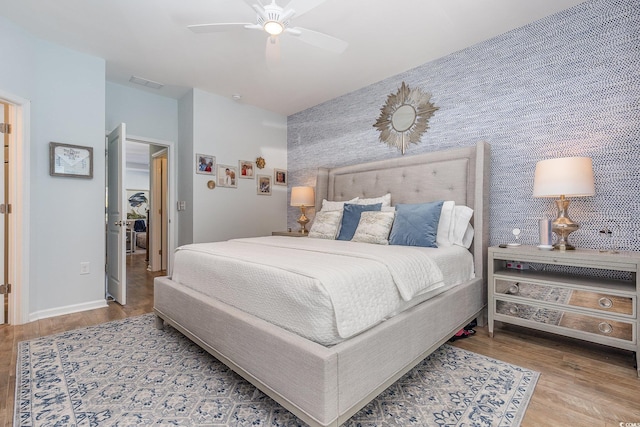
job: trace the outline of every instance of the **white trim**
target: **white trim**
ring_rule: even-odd
[[[107,307],[108,305],[105,299],[100,299],[94,301],[49,309],[44,310],[32,313],[29,317],[30,322],[46,318],[75,313],[94,309]]]
[[[0,90],[0,98],[11,105],[12,117],[15,132],[10,143],[9,154],[9,164],[14,166],[10,171],[9,195],[13,213],[10,217],[9,230],[9,251],[11,255],[9,259],[9,281],[12,285],[12,291],[9,295],[9,315],[7,320],[10,324],[17,325],[28,322],[30,285],[29,279],[30,259],[29,255],[30,243],[30,159],[30,101],[13,94]]]

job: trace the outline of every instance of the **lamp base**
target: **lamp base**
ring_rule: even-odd
[[[306,230],[306,226],[310,221],[307,216],[306,218],[305,212],[305,208],[304,206],[300,206],[301,212],[301,214],[297,221],[300,225],[301,228],[299,233],[306,234],[309,232]]]
[[[568,212],[569,200],[565,199],[565,196],[561,196],[561,200],[556,200],[556,204],[558,209],[558,216],[552,223],[552,230],[557,236],[558,240],[553,246],[554,248],[562,251],[567,250],[575,250],[575,246],[571,245],[568,241],[569,234],[579,229],[579,225],[571,220],[568,216]]]

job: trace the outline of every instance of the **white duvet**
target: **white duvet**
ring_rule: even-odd
[[[320,239],[274,236],[181,246],[176,252],[172,280],[213,297],[322,344],[332,344],[366,330],[402,308],[410,306],[421,296],[436,294],[447,285],[470,279],[473,275],[472,259],[468,251],[459,247],[438,249],[381,245]],[[456,273],[457,278],[446,280],[441,267]],[[449,261],[455,252],[457,259],[453,269]],[[464,259],[461,269],[459,259]]]

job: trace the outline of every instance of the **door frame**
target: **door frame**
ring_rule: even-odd
[[[167,275],[171,275],[173,264],[173,254],[176,248],[178,224],[177,223],[177,206],[176,202],[177,190],[177,167],[176,146],[175,142],[171,141],[132,135],[127,134],[126,140],[136,142],[157,146],[164,147],[167,153],[168,190],[167,193],[168,237],[167,247],[168,245],[167,264]]]
[[[5,267],[9,269],[9,283],[13,286],[9,295],[9,310],[7,323],[16,325],[29,322],[29,292],[30,284],[29,280],[30,266],[29,250],[30,246],[30,173],[31,169],[30,162],[30,101],[26,99],[4,91],[0,90],[0,98],[5,102],[11,105],[10,112],[13,128],[9,149],[10,181],[8,191],[13,213],[9,215],[9,264]]]
[[[168,226],[166,213],[169,209],[168,200],[163,200],[162,195],[163,192],[168,195],[168,175],[163,178],[162,174],[158,175],[158,161],[162,165],[163,159],[168,167],[168,151],[165,146],[161,149],[151,155],[150,174],[151,208],[149,216],[149,222],[153,226],[147,232],[147,243],[149,250],[149,257],[148,262],[150,271],[154,272],[162,270],[166,267],[169,253],[167,245],[168,239]],[[162,167],[164,174],[168,174],[167,167]],[[157,203],[158,199],[164,202],[160,205]]]

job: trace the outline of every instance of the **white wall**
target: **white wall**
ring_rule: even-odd
[[[214,155],[218,164],[237,166],[240,159],[254,161],[259,155],[266,159],[266,167],[261,170],[256,168],[255,174],[267,174],[273,176],[273,168],[286,169],[287,161],[286,142],[287,138],[286,117],[213,94],[194,89],[193,94],[193,149],[191,156],[190,174],[193,178],[193,242],[200,242],[226,240],[231,238],[270,235],[271,231],[284,230],[286,226],[287,186],[272,186],[272,196],[257,195],[255,179],[238,179],[237,188],[223,188],[218,186],[213,190],[207,189],[206,182],[211,179],[217,180],[215,176],[195,174],[195,153]]]
[[[0,90],[31,101],[30,139],[24,142],[30,146],[30,238],[28,242],[30,249],[29,280],[28,315],[31,319],[105,305],[104,294],[104,202],[105,170],[104,166],[105,60],[77,52],[34,38],[5,19],[0,17],[0,50],[11,61],[4,61],[0,71]],[[51,141],[89,146],[94,148],[94,177],[90,180],[49,176],[49,145]],[[80,275],[80,262],[90,262],[90,275]]]
[[[127,123],[127,134],[142,137],[177,142],[178,138],[178,103],[176,99],[150,93],[109,82],[106,82],[106,130],[111,131],[121,123]]]
[[[145,171],[139,170],[127,169],[125,172],[125,188],[133,190],[149,190],[150,186],[150,177],[149,170]]]
[[[177,211],[178,229],[178,246],[193,242],[193,231],[194,227],[193,216],[193,197],[194,173],[192,168],[194,164],[193,138],[194,130],[194,90],[191,90],[179,100],[178,117],[180,149],[178,151],[178,179],[177,200],[185,202],[187,210]]]

